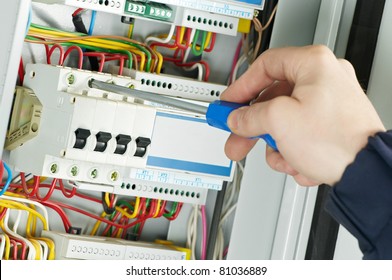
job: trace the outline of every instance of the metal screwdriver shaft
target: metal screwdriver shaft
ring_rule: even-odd
[[[157,103],[184,110],[204,115],[206,115],[208,107],[203,106],[192,103],[179,100],[157,94],[139,90],[129,88],[122,86],[117,85],[92,79],[89,82],[89,86],[92,88],[96,88],[102,90],[131,96],[132,97]]]

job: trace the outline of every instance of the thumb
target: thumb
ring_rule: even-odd
[[[277,142],[288,128],[288,124],[297,111],[299,103],[296,99],[286,96],[280,96],[265,102],[254,103],[250,106],[242,107],[234,111],[229,115],[228,122],[229,127],[234,134],[244,137],[253,137],[265,134],[270,134]]]

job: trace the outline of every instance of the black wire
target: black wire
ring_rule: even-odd
[[[88,31],[87,31],[80,14],[76,14],[76,15],[72,17],[72,21],[74,25],[76,31],[80,33],[88,34]],[[98,59],[95,57],[88,57],[90,64],[91,70],[93,71],[97,71],[99,70],[99,66]],[[86,52],[87,52],[91,51],[87,49]]]
[[[213,214],[209,233],[207,246],[206,257],[207,260],[211,260],[213,259],[215,247],[219,229],[219,225],[223,207],[225,195],[228,183],[227,181],[224,181],[222,187],[221,191],[219,191],[217,195]]]

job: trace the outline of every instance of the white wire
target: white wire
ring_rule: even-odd
[[[36,252],[35,248],[31,242],[27,239],[13,231],[8,228],[8,221],[11,209],[7,210],[4,217],[4,223],[3,221],[4,229],[5,233],[14,237],[17,239],[20,239],[26,243],[29,249],[27,259],[30,260],[34,260],[35,258]]]
[[[157,37],[151,36],[147,37],[145,41],[145,45],[146,43],[147,45],[152,41],[160,43],[165,44],[170,42],[174,34],[175,28],[175,24],[172,24],[169,32],[167,37],[163,39]]]
[[[16,210],[18,214],[13,226],[12,230],[15,232],[17,232],[17,229],[19,225],[21,219],[22,211],[23,210],[17,209],[13,209]]]
[[[42,210],[43,214],[44,217],[47,223],[48,231],[49,229],[49,219],[47,210],[45,206],[38,202],[31,200],[23,198],[10,196],[6,195],[2,195],[1,198],[2,199],[6,199],[24,203],[28,204],[32,204],[36,206]]]
[[[189,46],[185,51],[185,52],[182,63],[186,63],[187,60],[191,51],[191,47]],[[190,36],[190,40],[192,40],[193,40],[195,36],[196,30],[197,29],[192,29]],[[198,42],[194,42],[192,41],[192,45],[193,43],[197,43]]]
[[[195,246],[194,241],[197,237],[197,233],[195,229],[195,228],[194,224],[196,220],[196,224],[197,222],[197,205],[194,205],[193,211],[191,213],[190,217],[188,221],[187,234],[187,247],[191,249],[191,259],[195,260]]]
[[[238,71],[241,66],[247,61],[247,55],[245,54],[243,54],[240,58],[236,64],[232,75],[232,80],[231,78],[232,83],[237,79]]]
[[[237,202],[236,204],[232,205],[228,211],[223,215],[220,221],[220,226],[223,225],[224,221],[233,213],[237,206]]]
[[[0,246],[0,259],[3,259],[3,257],[5,249],[6,237],[4,233],[0,234],[1,241]]]
[[[197,68],[198,68],[198,80],[201,81],[203,80],[204,70],[203,65],[200,63],[196,63],[190,67],[184,67],[182,68],[186,71],[191,71]]]
[[[41,255],[41,260],[46,260],[48,259],[48,255],[49,249],[47,243],[41,240],[37,240],[40,244],[42,246]]]

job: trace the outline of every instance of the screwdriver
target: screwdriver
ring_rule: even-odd
[[[132,97],[168,106],[199,114],[205,116],[207,122],[210,126],[230,132],[231,132],[230,128],[228,127],[227,120],[231,112],[241,107],[250,105],[248,104],[243,104],[219,100],[214,101],[208,105],[208,107],[167,97],[159,94],[138,90],[101,81],[94,79],[90,79],[89,84],[90,88],[95,88],[106,91],[128,95]],[[278,149],[275,141],[270,134],[264,134],[251,138],[261,138],[272,148],[276,151],[278,151]]]

